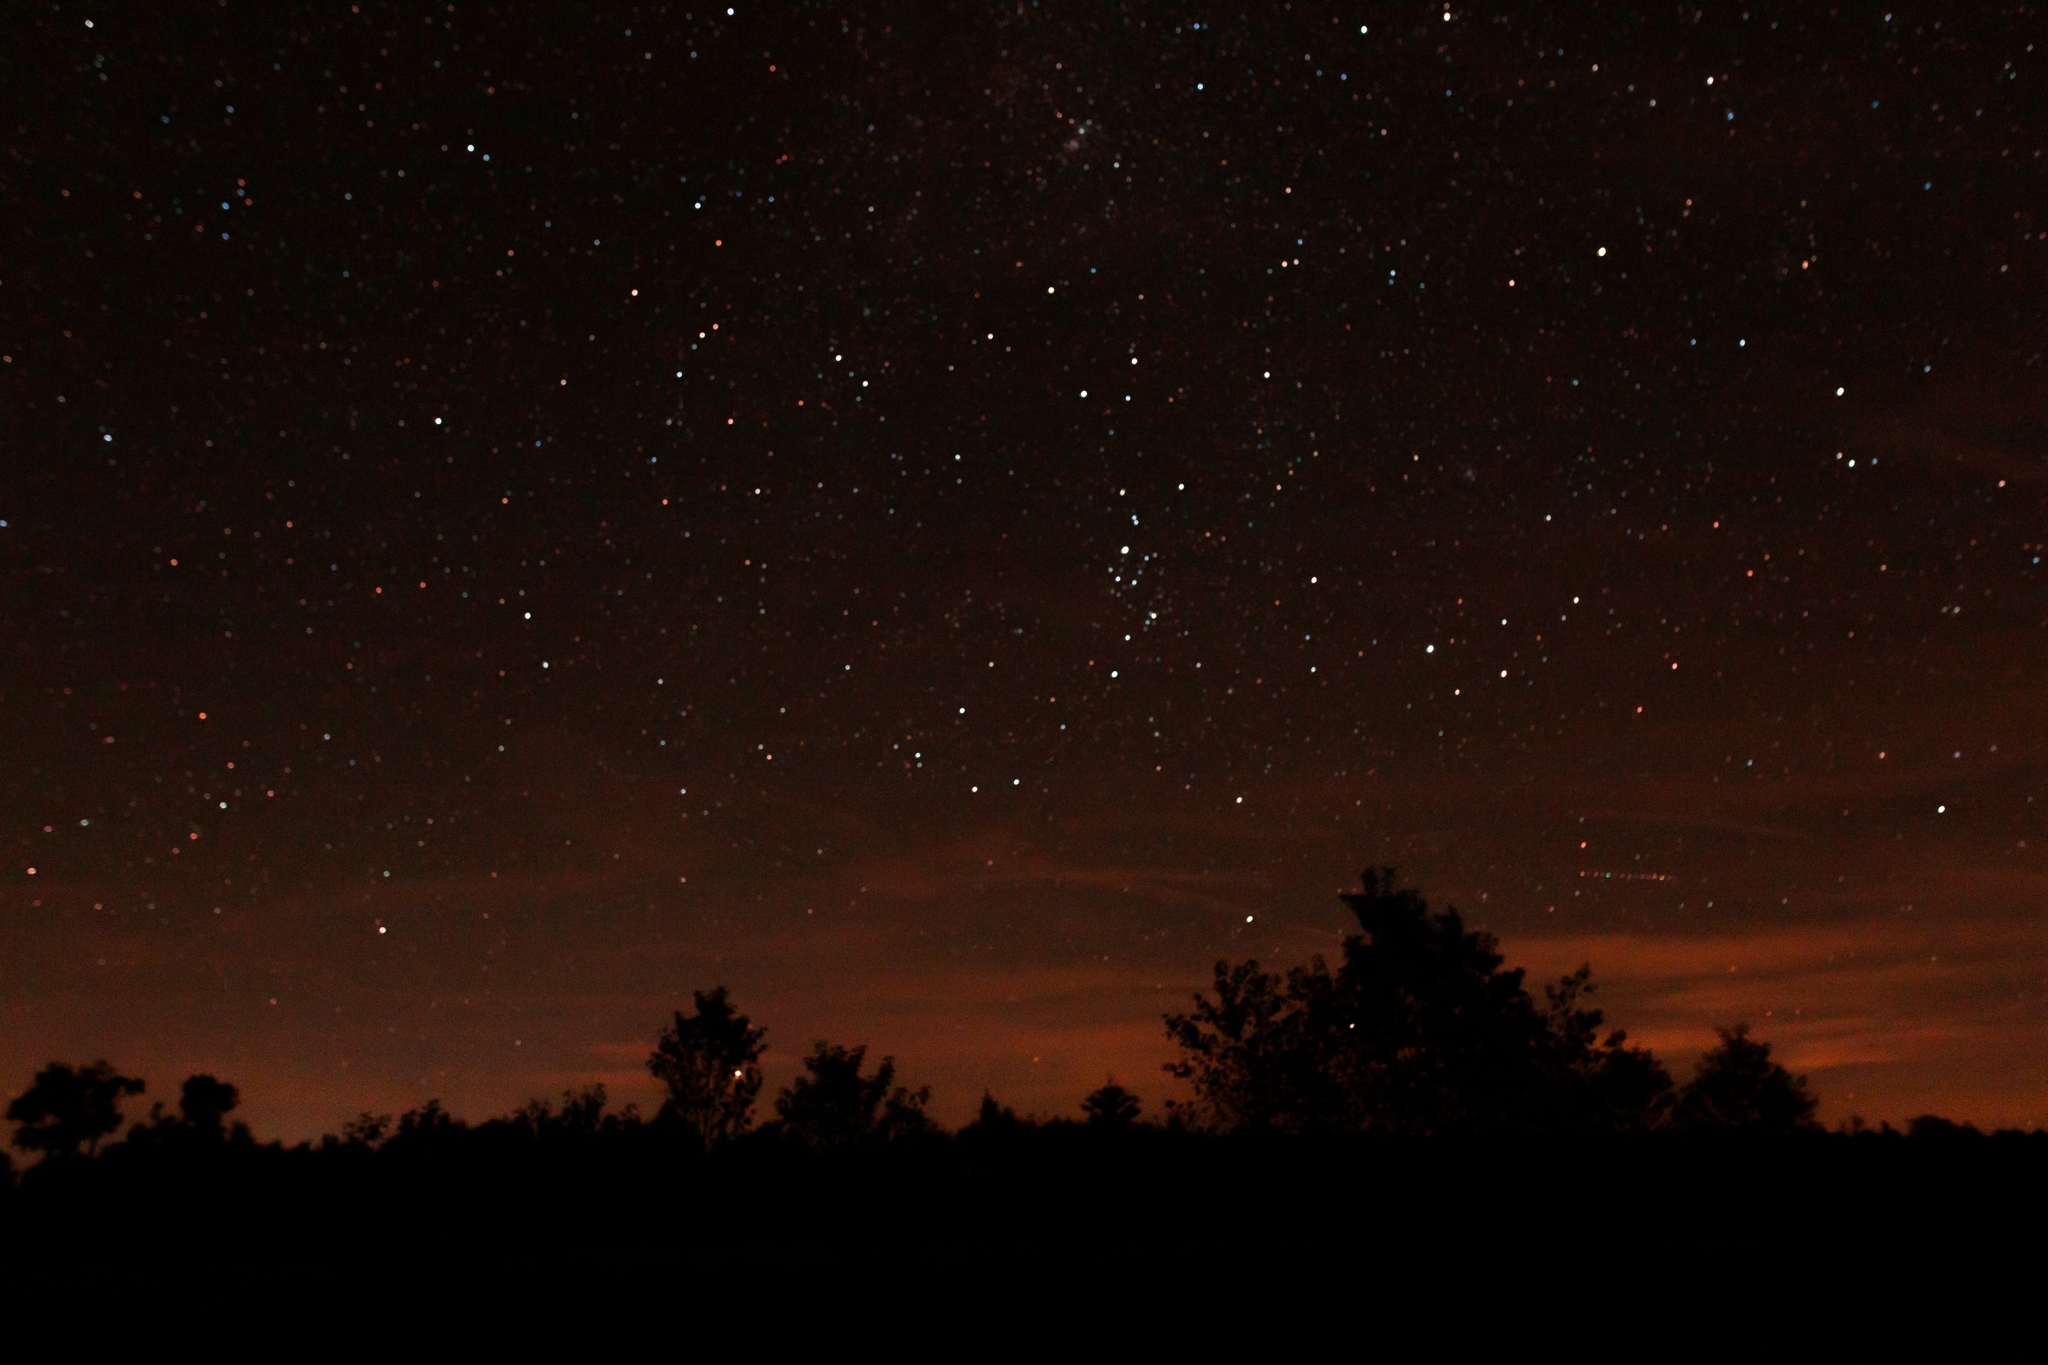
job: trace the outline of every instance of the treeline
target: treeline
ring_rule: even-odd
[[[1035,1148],[1082,1160],[1088,1151],[1187,1153],[1218,1144],[1382,1140],[1546,1146],[1604,1140],[1966,1140],[1977,1130],[1925,1115],[1904,1134],[1851,1121],[1829,1136],[1816,1122],[1817,1098],[1741,1025],[1725,1029],[1685,1085],[1593,1008],[1589,967],[1531,994],[1488,934],[1468,928],[1454,908],[1436,911],[1384,869],[1365,873],[1362,890],[1342,898],[1360,922],[1334,967],[1320,958],[1278,974],[1253,962],[1216,964],[1212,991],[1164,1021],[1179,1056],[1166,1068],[1193,1092],[1148,1116],[1137,1096],[1112,1080],[1080,1100],[1081,1120],[1025,1118],[985,1094],[976,1120],[950,1134],[929,1117],[930,1088],[900,1085],[893,1057],[869,1065],[867,1048],[818,1042],[802,1060],[800,1074],[761,1111],[766,1034],[720,988],[694,994],[691,1012],[675,1011],[646,1062],[663,1098],[655,1114],[613,1109],[599,1084],[474,1125],[430,1102],[396,1117],[366,1113],[315,1143],[261,1143],[236,1119],[238,1088],[207,1074],[186,1079],[173,1109],[159,1102],[120,1139],[123,1102],[145,1094],[145,1084],[105,1063],[48,1066],[7,1107],[15,1149],[40,1159],[28,1178],[75,1183],[89,1166],[138,1177],[193,1166],[248,1165],[302,1173],[475,1165],[482,1169],[536,1154],[639,1161],[764,1160],[886,1152],[897,1162]]]

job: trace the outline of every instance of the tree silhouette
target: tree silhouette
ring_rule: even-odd
[[[1694,1078],[1679,1094],[1673,1115],[1677,1126],[1688,1131],[1777,1135],[1816,1128],[1817,1099],[1807,1092],[1805,1077],[1795,1076],[1771,1059],[1771,1045],[1750,1038],[1747,1023],[1717,1031],[1721,1042],[1701,1058]]]
[[[904,1087],[894,1087],[884,1104],[876,1135],[886,1142],[914,1136],[932,1134],[940,1131],[926,1111],[932,1094],[930,1086],[923,1086],[914,1091]],[[893,1067],[892,1059],[884,1058],[884,1065]]]
[[[1912,1119],[1907,1126],[1907,1135],[1917,1141],[1931,1143],[1950,1143],[1980,1138],[1984,1135],[1976,1126],[1967,1122],[1961,1123],[1933,1114],[1923,1114]],[[1858,1118],[1855,1122],[1859,1131],[1861,1122]]]
[[[207,1074],[196,1074],[187,1078],[180,1088],[179,1114],[174,1118],[161,1102],[153,1105],[148,1123],[136,1123],[128,1132],[126,1143],[133,1147],[164,1146],[188,1147],[192,1144],[214,1144],[226,1141],[231,1135],[225,1119],[239,1104],[238,1088]],[[237,1143],[249,1140],[247,1126],[236,1122],[231,1132]]]
[[[1362,891],[1341,896],[1364,931],[1343,940],[1343,961],[1334,973],[1320,957],[1280,978],[1252,963],[1215,965],[1213,999],[1198,994],[1192,1012],[1167,1016],[1166,1027],[1183,1054],[1167,1070],[1192,1083],[1212,1122],[1228,1127],[1370,1131],[1404,1135],[1628,1129],[1655,1126],[1668,1102],[1669,1080],[1650,1053],[1628,1046],[1619,1032],[1599,1040],[1601,1013],[1582,1004],[1591,973],[1583,968],[1548,991],[1550,1009],[1540,1012],[1523,986],[1523,971],[1505,968],[1492,935],[1467,928],[1454,907],[1433,913],[1417,891],[1395,889],[1392,868],[1365,872]]]
[[[19,1125],[13,1143],[24,1151],[41,1151],[46,1158],[76,1155],[80,1146],[85,1146],[89,1155],[96,1152],[100,1139],[117,1130],[123,1118],[117,1105],[120,1098],[144,1093],[144,1081],[117,1074],[107,1061],[101,1060],[88,1067],[76,1068],[55,1062],[39,1073],[31,1087],[11,1102],[5,1116]]]
[[[410,1157],[435,1156],[454,1152],[468,1130],[468,1125],[446,1112],[438,1097],[400,1115],[396,1125],[381,1147],[385,1153],[403,1153]]]
[[[1141,1111],[1141,1103],[1137,1096],[1122,1087],[1111,1078],[1107,1082],[1084,1098],[1082,1105],[1088,1125],[1106,1128],[1128,1127],[1136,1123]]]
[[[693,992],[696,1014],[687,1017],[678,1010],[646,1063],[668,1092],[660,1116],[683,1125],[707,1147],[716,1146],[746,1131],[763,1080],[757,1063],[765,1048],[766,1029],[754,1027],[748,1017],[735,1011],[722,985],[709,992]]]
[[[238,1088],[203,1072],[187,1078],[181,1087],[180,1110],[185,1125],[199,1135],[216,1140],[226,1137],[225,1119],[239,1104]]]
[[[798,1077],[777,1098],[775,1107],[785,1132],[816,1151],[842,1148],[873,1139],[886,1140],[929,1131],[934,1127],[924,1111],[930,1096],[929,1086],[914,1091],[894,1086],[895,1068],[893,1057],[884,1057],[872,1077],[861,1074],[867,1046],[843,1047],[819,1041],[802,1063],[806,1074]]]
[[[985,1091],[975,1119],[961,1131],[963,1136],[971,1134],[977,1137],[1010,1136],[1032,1126],[1017,1114],[1013,1107],[1000,1104],[990,1092]]]
[[[1624,1030],[1612,1030],[1603,1042],[1598,1035],[1604,1012],[1580,1003],[1595,990],[1589,963],[1545,990],[1548,1007],[1546,1021],[1553,1052],[1551,1060],[1559,1082],[1552,1093],[1560,1107],[1549,1126],[1586,1132],[1645,1132],[1666,1124],[1673,1104],[1673,1085],[1668,1072],[1648,1050],[1628,1045]]]
[[[392,1116],[388,1114],[379,1115],[363,1110],[353,1119],[344,1124],[339,1145],[367,1149],[375,1149],[381,1146],[390,1134],[393,1122]]]
[[[608,1096],[606,1088],[601,1082],[563,1092],[559,1111],[547,1100],[533,1099],[509,1116],[509,1123],[535,1139],[587,1139],[626,1122],[638,1121],[636,1111],[630,1104],[622,1116],[607,1114]]]

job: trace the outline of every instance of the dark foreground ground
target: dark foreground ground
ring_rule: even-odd
[[[924,1139],[817,1155],[762,1136],[706,1158],[652,1129],[497,1143],[474,1130],[432,1140],[294,1150],[228,1141],[123,1151],[28,1170],[0,1213],[6,1285],[23,1302],[97,1283],[116,1300],[218,1308],[227,1302],[349,1304],[351,1313],[415,1311],[438,1318],[486,1303],[532,1310],[764,1314],[790,1330],[827,1325],[834,1311],[973,1316],[1030,1325],[1087,1311],[1186,1331],[1333,1308],[1450,1315],[1445,1328],[1479,1329],[1515,1303],[1618,1315],[1684,1305],[1694,1332],[1711,1334],[1782,1305],[1817,1326],[1849,1312],[1951,1313],[1961,1329],[2037,1299],[2048,1227],[2048,1134],[1817,1134],[1762,1142],[1706,1139],[1494,1144],[1196,1135],[1145,1128],[1111,1131],[1056,1125]]]

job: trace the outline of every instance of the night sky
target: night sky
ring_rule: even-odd
[[[0,1087],[13,1094],[43,1062],[108,1057],[165,1097],[192,1070],[238,1082],[259,1135],[304,1136],[435,1097],[472,1120],[594,1078],[649,1107],[644,1058],[668,1012],[719,982],[769,1031],[771,1094],[815,1038],[872,1045],[957,1124],[982,1097],[1061,1114],[1111,1074],[1155,1105],[1172,1092],[1162,1026],[1222,955],[1288,965],[1337,947],[1358,870],[1383,863],[1492,930],[1539,976],[1592,962],[1610,1015],[1684,1074],[1716,1027],[1747,1019],[1824,1097],[1823,1117],[2048,1122],[2048,453],[2043,25],[2037,6],[1366,5],[902,4],[66,4],[23,7],[0,57],[0,702]]]

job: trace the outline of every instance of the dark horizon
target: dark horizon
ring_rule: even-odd
[[[2048,1123],[2048,748],[2044,695],[2044,129],[2033,12],[1825,16],[1791,5],[1698,15],[1301,4],[1252,18],[1161,6],[824,6],[174,7],[140,17],[65,6],[28,18],[0,67],[8,91],[0,262],[0,696],[11,708],[0,824],[0,1078],[18,1086],[54,1057],[235,1081],[257,1132],[297,1139],[428,1100],[480,1117],[595,1079],[646,1108],[654,1029],[714,983],[771,1026],[771,1092],[821,1037],[891,1054],[953,1128],[990,1092],[1024,1112],[1064,1113],[1112,1074],[1153,1109],[1176,1090],[1163,1028],[1223,957],[1282,967],[1338,951],[1353,877],[1383,863],[1487,929],[1537,982],[1592,963],[1608,1016],[1680,1072],[1740,1020],[1815,1086],[1825,1124],[1937,1114],[1990,1129]]]
[[[1079,1103],[1100,1160],[1139,1139],[1289,1140],[1314,1145],[1357,1138],[1536,1150],[1592,1144],[1648,1155],[1673,1139],[1697,1151],[1809,1150],[1826,1135],[1808,1079],[1789,1071],[1745,1023],[1723,1029],[1682,1085],[1658,1056],[1605,1018],[1589,966],[1539,986],[1503,958],[1496,939],[1379,867],[1341,898],[1358,922],[1336,958],[1272,970],[1250,960],[1215,964],[1210,988],[1160,1020],[1175,1050],[1164,1070],[1185,1088],[1148,1117],[1142,1097],[1110,1077]],[[432,1100],[398,1115],[364,1112],[316,1143],[261,1142],[240,1118],[240,1088],[208,1073],[185,1079],[175,1109],[160,1100],[132,1124],[120,1107],[148,1088],[107,1061],[49,1064],[5,1109],[14,1148],[38,1154],[34,1186],[58,1199],[101,1182],[80,1163],[105,1154],[117,1183],[138,1177],[162,1190],[226,1162],[249,1174],[279,1156],[412,1153],[433,1165],[516,1148],[595,1171],[616,1161],[734,1159],[735,1153],[834,1160],[890,1152],[930,1165],[944,1139],[1011,1150],[1028,1134],[1074,1128],[1072,1118],[1019,1113],[984,1090],[974,1121],[953,1130],[933,1117],[931,1087],[906,1080],[892,1055],[874,1056],[868,1045],[818,1040],[764,1113],[766,1029],[718,986],[672,1013],[644,1062],[660,1103],[612,1110],[606,1085],[590,1082],[473,1125]],[[1923,1114],[1906,1128],[1912,1138],[1983,1137],[1974,1126]],[[1900,1130],[1854,1118],[1835,1127],[1835,1138],[1897,1137]]]

